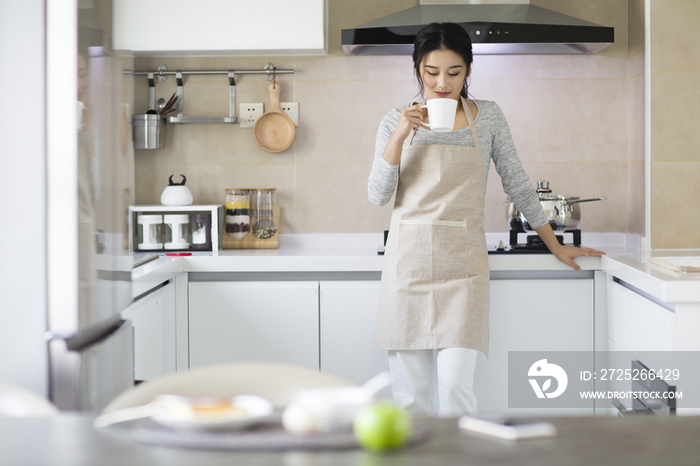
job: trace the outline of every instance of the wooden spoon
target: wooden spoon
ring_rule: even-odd
[[[270,97],[270,103],[267,110],[256,122],[254,128],[254,136],[257,143],[263,150],[274,153],[282,152],[288,148],[294,140],[295,134],[295,129],[293,121],[283,112],[280,103],[280,99],[281,87],[279,82],[274,82],[269,84],[268,89]]]

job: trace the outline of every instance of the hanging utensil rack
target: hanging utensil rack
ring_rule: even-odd
[[[155,94],[155,81],[156,77],[160,82],[165,82],[168,76],[175,76],[177,83],[177,115],[169,118],[170,123],[225,123],[234,124],[239,122],[236,113],[236,75],[257,74],[265,74],[267,81],[272,81],[276,74],[294,74],[294,69],[276,69],[272,63],[267,63],[264,69],[252,70],[189,70],[168,71],[165,65],[161,64],[156,71],[134,71],[134,76],[147,76],[149,88],[149,109],[156,109]],[[229,117],[183,117],[184,107],[184,89],[183,78],[187,75],[227,75],[229,83]]]

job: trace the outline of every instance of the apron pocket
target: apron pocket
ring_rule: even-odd
[[[467,221],[443,221],[439,220],[425,221],[417,221],[405,220],[400,222],[399,227],[398,244],[397,277],[403,279],[468,279]]]

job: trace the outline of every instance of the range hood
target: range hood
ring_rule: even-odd
[[[350,29],[342,29],[341,34],[341,44],[346,55],[412,55],[415,35],[424,26],[433,22],[457,22],[469,32],[472,41],[474,54],[579,54],[594,53],[614,42],[614,28],[602,26],[529,4],[423,4]]]

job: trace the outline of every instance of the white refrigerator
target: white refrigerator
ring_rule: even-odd
[[[133,328],[121,315],[131,302],[131,260],[126,239],[128,206],[134,202],[134,156],[130,125],[133,94],[133,58],[129,52],[115,52],[112,48],[112,0],[46,0],[46,221],[47,309],[48,397],[62,410],[99,410],[120,393],[133,385]]]

